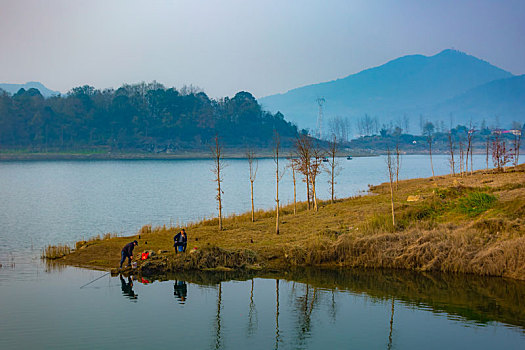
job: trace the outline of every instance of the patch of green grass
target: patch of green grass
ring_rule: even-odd
[[[434,190],[434,195],[442,199],[455,199],[460,197],[464,195],[465,193],[470,192],[474,189],[474,188],[460,185],[458,186],[449,187],[443,188],[438,188]]]
[[[457,210],[461,213],[468,215],[468,216],[473,217],[478,215],[493,207],[497,199],[494,195],[488,194],[484,192],[471,192],[465,196],[458,199],[457,204]]]

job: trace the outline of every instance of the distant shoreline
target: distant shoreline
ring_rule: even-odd
[[[5,161],[58,161],[62,160],[66,161],[71,160],[178,160],[201,159],[212,159],[211,153],[206,151],[187,151],[176,153],[128,153],[124,152],[120,153],[98,153],[66,152],[62,153],[46,152],[39,153],[21,152],[0,152],[0,162]],[[375,151],[371,150],[367,152],[346,150],[345,152],[340,152],[337,157],[346,157],[350,155],[352,157],[373,157],[383,155],[383,152]],[[223,151],[224,155],[223,159],[242,159],[246,158],[246,153],[238,149],[229,151],[227,149]],[[273,158],[272,150],[263,150],[259,151],[255,151],[257,158]],[[428,155],[428,152],[406,152],[402,155]],[[287,157],[291,150],[285,150],[280,152],[283,158]],[[440,155],[449,154],[444,152],[433,152],[434,155]],[[474,152],[474,154],[485,154],[481,152]]]
[[[83,160],[177,160],[200,159],[212,159],[211,153],[204,151],[200,152],[196,151],[187,151],[189,152],[155,154],[151,153],[77,153],[73,152],[69,153],[46,153],[0,152],[0,161],[34,161]],[[242,159],[246,158],[245,152],[238,150],[229,151],[225,150],[223,159]],[[256,151],[257,158],[273,158],[272,151],[265,150],[263,151]],[[379,154],[357,154],[352,154],[352,157],[378,156]],[[289,150],[281,151],[284,159],[289,152]],[[348,155],[342,153],[338,156],[345,157]]]
[[[21,161],[62,160],[173,160],[196,159],[211,159],[212,157],[209,152],[194,152],[186,152],[167,154],[125,153],[39,153],[0,153],[0,161]],[[244,154],[241,152],[232,153],[227,154],[224,158],[245,158]],[[266,153],[261,153],[260,158],[271,157],[271,155]]]

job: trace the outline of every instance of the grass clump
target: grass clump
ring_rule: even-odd
[[[489,194],[482,192],[471,192],[465,196],[458,199],[457,207],[458,211],[471,217],[477,216],[478,215],[493,207],[497,199],[494,195]]]
[[[257,254],[253,251],[248,249],[230,250],[225,249],[215,246],[211,246],[191,252],[192,253],[183,254],[172,261],[171,268],[174,272],[181,269],[192,270],[212,269],[223,268],[244,268],[257,263],[258,259]]]
[[[368,234],[374,234],[380,232],[393,232],[397,229],[392,224],[392,218],[390,214],[381,214],[375,213],[369,217],[369,219],[364,222],[361,226],[361,232]]]
[[[67,245],[58,245],[56,246],[52,245],[48,245],[44,250],[42,253],[41,258],[43,259],[47,259],[52,260],[61,258],[71,253],[71,248]]]
[[[150,224],[148,225],[146,225],[142,226],[140,230],[139,229],[139,234],[147,234],[152,233],[152,225]]]
[[[435,196],[436,196],[442,199],[454,199],[458,198],[462,196],[467,192],[474,190],[470,187],[459,185],[457,186],[455,186],[443,188],[437,188],[433,191]]]

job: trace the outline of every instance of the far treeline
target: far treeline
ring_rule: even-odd
[[[297,127],[286,121],[280,111],[274,114],[264,111],[253,96],[247,92],[239,92],[233,98],[211,99],[203,92],[193,87],[184,87],[179,90],[153,82],[125,85],[117,89],[98,90],[90,86],[75,87],[64,96],[44,98],[37,89],[21,89],[13,96],[0,89],[0,147],[4,149],[21,150],[36,152],[55,152],[75,150],[131,152],[166,152],[188,149],[199,149],[208,150],[216,134],[220,135],[225,145],[232,148],[257,147],[272,147],[272,135],[277,131],[286,142],[291,142],[298,134]]]
[[[328,132],[323,138],[330,139],[335,136],[340,144],[346,149],[356,155],[369,155],[386,154],[388,150],[399,147],[402,152],[408,154],[428,153],[428,141],[430,136],[432,152],[440,154],[446,154],[450,152],[450,142],[458,149],[472,145],[473,152],[477,154],[486,153],[487,142],[490,144],[497,139],[506,142],[508,151],[510,146],[516,149],[516,143],[525,129],[525,123],[518,121],[514,121],[505,128],[499,128],[498,118],[494,118],[491,126],[484,119],[479,122],[472,121],[467,125],[445,126],[444,122],[435,118],[431,121],[421,116],[420,121],[420,134],[411,134],[406,131],[410,129],[408,118],[392,120],[387,124],[379,124],[377,117],[372,118],[366,113],[363,117],[355,118],[355,125],[351,124],[353,119],[338,116],[328,119]],[[351,140],[351,137],[353,125],[357,131],[357,137]]]

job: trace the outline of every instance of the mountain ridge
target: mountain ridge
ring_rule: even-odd
[[[273,111],[281,111],[287,119],[303,127],[313,128],[316,124],[318,109],[316,98],[322,97],[326,99],[325,116],[348,116],[355,119],[367,113],[381,118],[383,122],[408,114],[409,118],[415,120],[420,114],[431,115],[435,106],[467,92],[471,89],[495,80],[514,77],[513,74],[480,59],[460,51],[447,49],[433,56],[426,56],[418,54],[399,57],[379,66],[370,68],[348,76],[334,80],[292,89],[285,93],[269,96],[259,99],[264,108]]]
[[[12,95],[16,94],[22,87],[26,90],[33,88],[38,89],[42,95],[42,96],[46,97],[56,96],[62,93],[58,92],[60,91],[55,91],[48,88],[40,82],[32,81],[23,84],[0,83],[0,89],[4,90]]]

